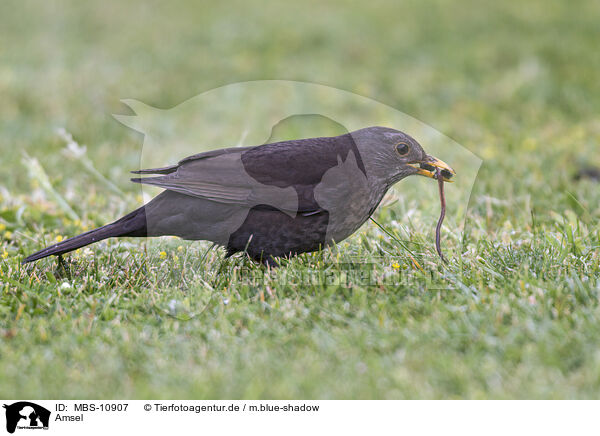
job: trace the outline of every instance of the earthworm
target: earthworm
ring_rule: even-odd
[[[439,219],[436,228],[436,236],[435,238],[436,250],[438,254],[444,263],[447,263],[447,261],[443,255],[441,249],[441,227],[445,217],[446,211],[446,204],[444,192],[444,182],[441,169],[436,167],[436,176],[438,183],[439,193],[441,205],[441,211]]]

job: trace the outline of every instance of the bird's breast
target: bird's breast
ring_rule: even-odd
[[[339,197],[339,201],[331,202],[326,209],[329,215],[327,234],[327,238],[328,242],[334,241],[339,242],[345,239],[357,231],[372,214],[383,197],[384,192],[375,192],[370,189],[364,188],[345,193],[345,195]]]

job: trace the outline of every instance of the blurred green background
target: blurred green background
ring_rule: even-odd
[[[0,396],[16,398],[148,397],[345,398],[595,398],[600,392],[599,230],[600,198],[596,168],[600,166],[599,2],[592,1],[474,1],[332,2],[50,1],[44,2],[4,0],[0,6],[0,361]],[[419,253],[420,262],[439,287],[451,285],[454,291],[436,291],[426,286],[335,287],[323,281],[283,285],[256,283],[247,277],[262,268],[238,258],[221,262],[222,252],[205,253],[204,245],[175,242],[172,251],[159,253],[134,240],[94,247],[63,269],[51,259],[26,268],[19,266],[21,257],[50,242],[106,222],[139,203],[139,188],[128,182],[128,170],[138,168],[142,136],[118,123],[110,114],[130,112],[118,100],[130,97],[166,109],[202,92],[228,83],[264,79],[284,79],[321,83],[373,98],[422,120],[477,154],[484,160],[470,203],[464,234],[449,226],[446,244],[458,253],[447,269],[440,269],[432,249],[431,221],[408,220],[403,204],[379,211],[378,220]],[[377,259],[377,273],[392,274],[411,267],[396,242],[369,223],[361,233],[333,251],[296,258],[281,268],[292,274],[331,267],[341,258]],[[87,148],[86,162],[65,158],[61,127]],[[30,158],[38,159],[52,188],[46,187],[42,171]],[[74,219],[60,202],[68,204],[79,219]],[[439,208],[434,201],[418,207]]]

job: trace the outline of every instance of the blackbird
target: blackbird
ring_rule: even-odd
[[[114,222],[50,246],[27,257],[24,264],[52,255],[59,255],[111,237],[177,236],[189,240],[208,240],[226,248],[227,256],[244,251],[254,260],[273,265],[278,257],[285,257],[318,250],[330,244],[341,241],[355,232],[373,213],[390,187],[405,177],[416,174],[436,179],[437,167],[446,182],[456,173],[447,164],[427,154],[416,140],[407,134],[391,128],[374,126],[337,136],[283,141],[256,146],[219,149],[190,156],[171,166],[132,172],[153,177],[132,178],[133,182],[156,186],[165,189],[145,205]]]

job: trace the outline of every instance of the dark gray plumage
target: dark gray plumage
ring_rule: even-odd
[[[254,260],[271,263],[275,258],[313,251],[349,237],[370,217],[389,188],[405,177],[418,174],[433,178],[435,167],[441,168],[446,181],[455,173],[443,162],[428,155],[415,139],[402,132],[386,127],[370,127],[339,136],[286,141],[251,147],[216,150],[188,157],[169,167],[137,171],[133,173],[154,176],[137,178],[132,181],[161,187],[165,190],[144,206],[110,224],[74,237],[44,249],[26,258],[24,262],[30,262],[52,255],[59,255],[110,237],[138,237],[172,235],[191,240],[208,240],[225,247],[228,256],[245,250]]]

